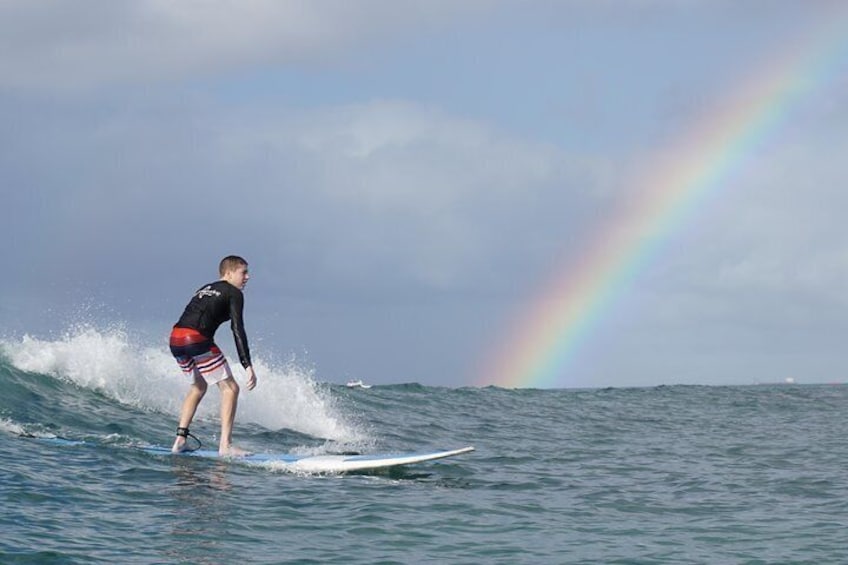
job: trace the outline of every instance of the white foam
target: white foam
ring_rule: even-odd
[[[275,367],[266,363],[261,359],[254,359],[254,367],[258,380],[258,386],[251,392],[242,387],[239,411],[245,421],[251,421],[271,429],[287,428],[318,437],[349,443],[358,443],[366,439],[357,427],[351,424],[348,418],[343,418],[330,391],[316,382],[311,371],[305,370],[292,360],[281,367]],[[234,366],[234,371],[241,372],[237,362]]]
[[[96,390],[120,402],[143,409],[161,411],[176,416],[190,382],[180,371],[166,346],[144,347],[136,345],[123,328],[98,329],[87,325],[70,330],[58,340],[43,340],[26,335],[18,342],[0,340],[0,350],[19,370],[47,374],[88,389]],[[361,444],[370,441],[359,428],[341,413],[328,389],[315,382],[311,372],[289,362],[280,367],[265,362],[254,355],[254,367],[258,377],[258,386],[251,392],[243,386],[239,401],[237,422],[252,422],[273,431],[284,428],[346,444]],[[197,418],[217,419],[220,404],[218,392],[211,386],[198,411]],[[237,381],[244,383],[244,374],[239,363],[229,360]]]
[[[0,432],[12,435],[24,435],[25,431],[22,426],[11,421],[7,419],[0,419]]]

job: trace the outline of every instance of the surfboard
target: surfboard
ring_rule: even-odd
[[[472,452],[476,448],[469,446],[457,449],[425,452],[341,455],[332,454],[324,455],[298,455],[287,453],[254,453],[241,457],[221,457],[216,450],[201,449],[173,454],[169,448],[161,446],[134,447],[152,455],[162,456],[206,458],[260,465],[277,466],[296,472],[313,473],[339,473],[386,468],[409,465],[442,459]],[[39,437],[26,434],[21,436],[59,446],[95,446],[96,443],[59,437]]]
[[[472,452],[475,448],[470,446],[457,449],[428,452],[361,455],[312,455],[303,456],[291,454],[271,453],[255,453],[241,457],[221,457],[216,450],[199,450],[174,454],[168,448],[159,446],[141,448],[147,452],[155,455],[181,457],[195,457],[217,459],[261,465],[278,466],[297,472],[314,473],[339,473],[355,471],[371,470],[408,465],[442,459]]]

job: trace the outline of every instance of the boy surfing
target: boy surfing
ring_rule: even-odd
[[[227,320],[231,320],[231,327],[240,362],[247,374],[246,388],[251,391],[256,385],[257,380],[251,361],[248,342],[243,323],[244,287],[249,279],[248,264],[243,258],[236,256],[227,256],[219,263],[219,280],[201,287],[192,297],[170,335],[170,349],[183,372],[193,380],[182,406],[172,452],[177,453],[185,451],[189,428],[198,406],[205,394],[209,384],[217,384],[221,395],[221,430],[219,446],[219,454],[223,456],[244,456],[247,452],[232,445],[232,428],[236,413],[239,389],[225,357],[214,341],[214,335],[218,327]]]

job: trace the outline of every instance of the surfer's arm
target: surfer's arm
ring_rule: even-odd
[[[238,289],[230,298],[230,311],[231,327],[240,362],[245,369],[249,369],[252,365],[247,337],[244,327],[243,316],[243,306],[244,302],[243,295]]]
[[[240,291],[231,298],[230,307],[231,326],[240,361],[246,372],[247,379],[246,386],[248,390],[252,390],[256,385],[257,379],[252,365],[246,333],[244,329],[243,318],[243,296]]]

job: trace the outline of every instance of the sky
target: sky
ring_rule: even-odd
[[[848,10],[841,1],[724,0],[254,1],[0,1],[0,256],[7,270],[0,299],[0,334],[56,336],[80,323],[124,327],[137,341],[164,347],[167,332],[196,288],[217,278],[217,261],[234,252],[251,263],[244,318],[255,356],[303,363],[322,381],[357,379],[376,384],[415,382],[450,387],[489,385],[568,388],[776,382],[846,382],[844,339],[848,333],[848,232],[844,227],[848,173]],[[667,185],[687,206],[664,208],[648,194],[678,157],[703,171],[747,132],[752,142],[735,146],[734,160],[695,195],[694,182]],[[620,225],[653,201],[641,216],[654,235],[621,231],[617,260],[593,273],[599,290],[585,299],[565,293]],[[699,145],[698,135],[750,92],[750,110],[736,116],[737,136],[722,145]],[[501,371],[533,335],[549,343],[505,373]],[[747,90],[770,72],[781,73],[796,89]],[[588,313],[571,327],[550,300],[560,299]],[[768,125],[755,130],[750,115],[770,110]],[[545,377],[534,374],[532,364],[556,357]],[[217,341],[232,352],[229,330],[220,329]]]

